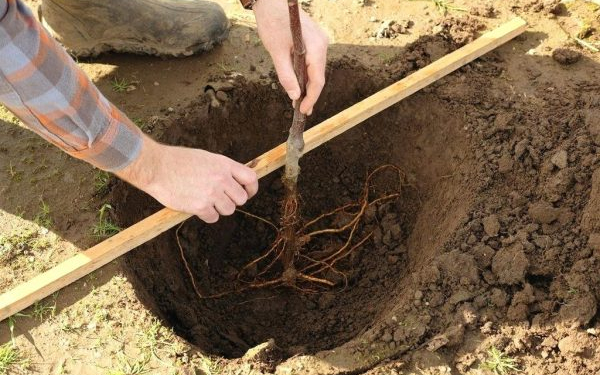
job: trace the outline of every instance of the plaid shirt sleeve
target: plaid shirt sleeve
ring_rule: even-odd
[[[103,96],[58,43],[51,37],[34,17],[29,9],[19,0],[0,0],[0,102],[15,114],[29,128],[74,157],[84,160],[104,170],[115,171],[122,169],[138,156],[143,142],[140,130],[121,112]]]

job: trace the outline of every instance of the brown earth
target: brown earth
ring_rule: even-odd
[[[285,288],[246,291],[218,298],[198,299],[183,265],[173,230],[144,245],[89,282],[98,293],[85,297],[91,285],[79,284],[58,295],[58,314],[39,325],[23,319],[19,346],[32,341],[42,358],[49,358],[54,341],[74,340],[77,345],[59,349],[64,357],[82,356],[85,366],[71,359],[62,362],[71,373],[105,373],[120,351],[103,341],[99,350],[90,340],[115,335],[129,342],[154,314],[192,345],[157,357],[174,361],[168,367],[153,358],[152,369],[155,373],[310,374],[364,373],[375,374],[486,374],[493,347],[525,374],[598,374],[598,324],[600,224],[600,176],[597,152],[600,145],[600,109],[598,56],[567,37],[582,32],[582,20],[598,28],[599,9],[588,2],[521,1],[508,4],[487,3],[461,4],[471,11],[469,16],[457,11],[443,18],[429,2],[370,2],[362,5],[347,1],[338,9],[325,2],[307,5],[313,15],[324,22],[334,40],[325,90],[310,124],[315,124],[475,38],[477,34],[519,13],[532,25],[530,31],[304,156],[300,185],[305,220],[357,199],[367,172],[385,163],[402,167],[413,187],[406,187],[400,199],[370,210],[357,236],[374,235],[339,267],[349,278],[349,287],[312,295]],[[253,27],[241,22],[233,28],[232,45],[200,59],[168,60],[113,56],[104,57],[118,70],[107,75],[104,64],[84,64],[105,90],[132,115],[144,118],[145,129],[167,143],[199,147],[248,161],[283,141],[292,111],[275,81],[267,59],[252,45]],[[210,227],[192,219],[180,231],[181,246],[203,291],[213,293],[235,289],[238,270],[267,248],[274,235],[268,226],[239,213]],[[95,207],[107,200],[88,187],[94,176],[74,161],[81,188],[66,195],[74,203],[57,210],[51,231],[67,244],[17,253],[16,259],[32,257],[44,256],[55,263],[72,253],[70,242],[84,248],[94,241],[84,235],[94,219],[94,208],[87,209],[88,220],[74,219],[81,208],[74,196]],[[22,194],[25,182],[10,180],[0,201],[7,229],[23,225],[9,217],[24,206],[24,218],[36,219],[38,194],[53,206],[60,202],[65,176],[60,170],[40,183],[28,182],[33,195]],[[112,181],[110,198],[118,224],[128,226],[160,208],[140,191]],[[45,153],[42,141],[13,142],[25,132],[12,126],[3,141],[0,161],[8,168],[13,163],[22,176],[40,176],[33,163],[14,161],[31,146],[58,169],[66,159],[59,152]],[[277,172],[261,180],[261,193],[244,209],[276,223],[282,191]],[[84,321],[91,299],[96,309],[107,309],[107,318],[72,334],[63,328],[66,314],[70,324]],[[111,76],[135,77],[138,95],[109,93]],[[40,270],[15,262],[1,286],[5,289]],[[121,347],[132,361],[142,357],[141,347],[128,343]],[[43,360],[32,366],[40,372],[58,371],[56,361]],[[376,39],[379,25],[370,18],[398,21]],[[394,183],[382,178],[376,183],[377,193],[395,189]],[[217,89],[218,107],[203,92],[207,84]],[[340,237],[317,243],[319,248],[338,245]],[[0,339],[8,341],[9,335],[0,324]],[[122,270],[127,278],[106,279]],[[348,12],[360,26],[349,27]],[[597,42],[595,30],[584,40]],[[200,72],[207,61],[215,67]]]

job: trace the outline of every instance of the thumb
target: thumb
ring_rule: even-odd
[[[284,89],[287,93],[291,100],[299,100],[301,92],[293,66],[291,54],[283,52],[273,57],[273,62],[280,82]]]

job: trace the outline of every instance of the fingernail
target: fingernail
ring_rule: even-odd
[[[307,112],[307,116],[311,116],[313,111],[312,107],[311,110],[310,108]]]

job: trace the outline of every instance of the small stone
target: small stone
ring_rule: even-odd
[[[523,139],[515,145],[515,150],[514,148],[515,155],[515,159],[520,159],[522,155],[523,156],[529,145],[529,140],[527,139]]]
[[[496,14],[496,10],[495,9],[491,3],[484,3],[486,4],[477,5],[473,7],[470,11],[470,14],[477,16],[489,18],[493,18]]]
[[[586,294],[572,300],[561,306],[559,311],[559,315],[562,321],[571,323],[574,326],[583,326],[589,323],[592,318],[596,315],[597,309],[596,300],[594,296],[590,294]]]
[[[389,255],[388,254],[387,259],[390,264],[396,264],[398,262],[399,258],[398,256],[394,255]]]
[[[447,302],[452,305],[455,305],[461,302],[463,302],[469,300],[473,297],[473,293],[466,290],[460,290],[456,292],[448,299],[448,301]]]
[[[408,29],[412,27],[414,23],[410,20],[403,20],[399,22],[392,20],[384,20],[378,30],[374,36],[378,38],[395,38],[399,34],[404,34],[408,33]]]
[[[382,335],[381,340],[387,343],[388,343],[393,341],[393,337],[391,333],[388,331],[387,331]]]
[[[486,245],[480,244],[473,249],[473,255],[476,261],[478,266],[483,269],[491,265],[492,259],[495,253],[494,249]]]
[[[593,233],[589,235],[588,242],[587,242],[589,247],[593,250],[600,250],[600,233]]]
[[[563,354],[571,354],[578,355],[584,353],[589,347],[590,341],[588,337],[582,332],[577,332],[559,340],[558,345],[559,350]]]
[[[550,236],[544,235],[540,235],[542,236],[536,236],[533,240],[536,246],[542,249],[546,249],[551,247],[552,243],[552,240]]]
[[[467,240],[467,244],[472,245],[476,243],[477,241],[477,237],[475,235],[471,234]]]
[[[560,211],[559,209],[555,208],[549,203],[545,201],[540,201],[530,205],[528,211],[529,216],[536,222],[542,224],[549,224],[556,220],[559,217]]]
[[[491,237],[495,237],[498,235],[500,228],[500,223],[497,215],[489,215],[482,220],[484,228],[485,233],[489,236]]]
[[[272,352],[278,350],[274,339],[270,339],[270,340],[264,343],[258,345],[250,349],[244,354],[243,359],[249,362],[264,362],[268,360]]]
[[[485,323],[484,323],[481,328],[480,331],[484,334],[489,334],[493,333],[494,328],[493,327],[493,322],[489,321]]]
[[[226,92],[222,91],[217,91],[216,94],[216,98],[221,101],[229,101],[229,96]]]
[[[557,167],[561,169],[567,168],[568,164],[568,156],[567,151],[563,150],[560,150],[551,157],[551,162]]]
[[[499,283],[506,284],[519,284],[524,278],[530,262],[524,252],[523,246],[519,243],[514,245],[500,249],[495,255],[492,261],[492,271],[497,275]]]
[[[512,159],[509,154],[505,153],[498,159],[498,171],[501,173],[505,173],[510,172],[513,168],[514,163]]]
[[[503,290],[499,288],[493,288],[490,292],[489,297],[489,301],[495,306],[499,308],[501,308],[507,305],[508,301],[508,297],[507,293]]]
[[[172,107],[168,107],[167,110],[169,112],[174,112],[174,108]]]
[[[232,91],[235,87],[232,83],[228,82],[222,82],[220,83],[215,85],[217,91],[223,91],[227,92]]]
[[[582,56],[580,52],[571,49],[565,48],[557,48],[552,51],[552,58],[560,64],[565,65],[570,65],[575,63],[579,61]]]
[[[447,346],[453,346],[461,343],[463,339],[464,335],[464,326],[461,324],[454,326],[450,327],[442,334],[436,336],[429,341],[426,345],[426,349],[432,352],[436,351],[442,347]]]
[[[155,81],[153,82],[154,86],[159,86],[160,85],[159,82]]]
[[[272,83],[271,86],[271,87],[273,90],[277,90],[278,89],[278,85],[276,83]]]

